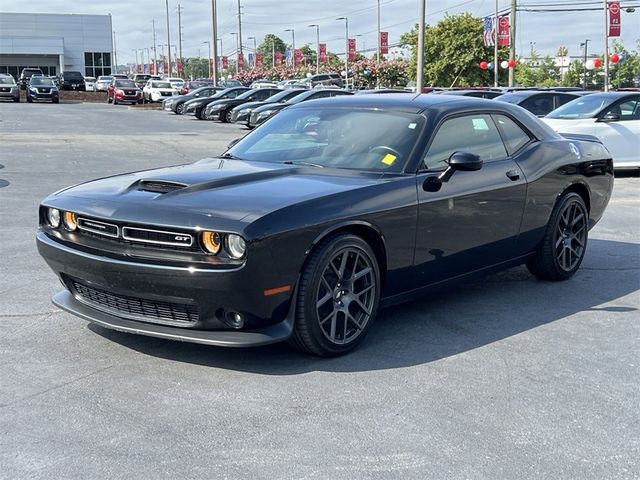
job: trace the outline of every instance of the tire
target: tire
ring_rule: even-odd
[[[219,113],[219,118],[222,123],[230,123],[232,114],[230,108]]]
[[[52,102],[57,104],[59,103],[59,99],[53,99]]]
[[[588,236],[588,211],[584,201],[581,196],[573,192],[567,192],[560,197],[553,210],[546,228],[544,236],[533,257],[528,260],[527,267],[532,274],[541,280],[558,281],[566,280],[573,276],[580,267],[586,251]]]
[[[134,104],[136,103],[140,105],[143,104],[143,100],[139,100],[136,102],[134,102]]]
[[[184,113],[185,106],[183,101],[176,106],[175,113],[178,115],[183,115]]]
[[[112,102],[113,105],[118,105],[118,101],[117,101],[116,97],[113,97]]]
[[[305,352],[324,357],[331,357],[345,354],[355,348],[362,342],[375,319],[379,305],[380,291],[380,272],[376,257],[370,246],[362,238],[349,234],[341,234],[326,238],[314,248],[303,268],[297,293],[295,323],[294,330],[290,342],[294,347]],[[342,273],[342,279],[338,278],[338,273]]]
[[[110,104],[111,103],[111,99],[108,95],[107,97],[107,101],[106,99],[107,104]]]
[[[29,96],[26,97],[28,103],[33,103],[33,99]]]
[[[205,120],[204,113],[204,109],[202,108],[198,109],[196,109],[195,114],[196,118],[199,120]]]
[[[20,97],[15,98],[13,99],[14,103],[20,103],[21,100]]]

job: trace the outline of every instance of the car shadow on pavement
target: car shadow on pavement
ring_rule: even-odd
[[[94,332],[122,345],[145,354],[174,361],[268,375],[292,375],[316,371],[347,372],[402,368],[427,363],[466,352],[536,328],[571,316],[584,311],[604,311],[608,319],[620,315],[629,320],[638,307],[626,296],[640,289],[639,265],[640,261],[640,244],[590,239],[585,259],[578,273],[569,282],[539,282],[523,267],[514,268],[471,283],[461,284],[444,291],[433,293],[412,302],[382,310],[364,343],[352,353],[339,358],[322,359],[296,352],[284,344],[255,348],[222,348],[171,341],[113,331],[92,324],[88,327]],[[613,305],[600,306],[614,301]]]

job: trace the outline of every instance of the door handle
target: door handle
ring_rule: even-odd
[[[520,177],[520,172],[517,170],[511,170],[506,172],[506,175],[510,180],[515,181],[519,179]]]

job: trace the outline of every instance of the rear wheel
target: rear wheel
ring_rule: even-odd
[[[541,279],[555,281],[565,280],[574,275],[581,265],[586,249],[588,237],[588,212],[584,201],[581,196],[573,192],[567,192],[560,198],[553,210],[542,241],[535,254],[527,263],[527,267],[532,274]]]
[[[380,290],[380,273],[376,257],[369,245],[362,238],[349,234],[342,234],[323,240],[311,253],[305,265],[301,276],[297,297],[295,328],[290,342],[297,348],[316,355],[328,357],[342,355],[353,349],[363,341],[376,316],[379,304]]]

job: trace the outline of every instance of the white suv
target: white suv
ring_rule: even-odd
[[[145,102],[160,102],[169,97],[179,94],[178,90],[167,80],[149,80],[143,88],[143,97]]]

